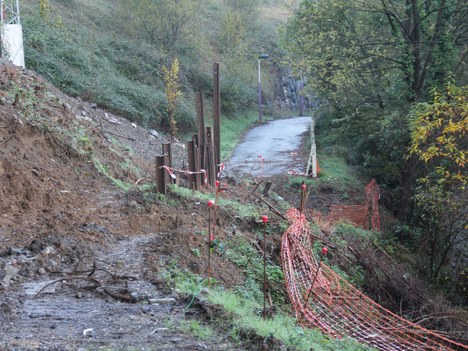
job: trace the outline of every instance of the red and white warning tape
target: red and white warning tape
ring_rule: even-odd
[[[203,174],[204,176],[204,183],[207,184],[208,182],[207,174],[206,170],[203,169],[199,171],[195,172],[190,171],[182,170],[177,169],[166,166],[161,166],[161,168],[166,169],[171,177],[171,178],[175,180],[176,178],[175,172],[180,173],[192,175]]]
[[[225,167],[225,165],[226,164],[222,163],[218,165],[219,167],[219,172],[217,174],[217,179],[220,179],[221,177],[221,175]]]

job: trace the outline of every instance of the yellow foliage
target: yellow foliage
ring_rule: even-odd
[[[175,115],[176,107],[178,99],[182,96],[182,92],[180,91],[179,74],[180,67],[179,64],[179,59],[175,58],[170,68],[163,67],[163,77],[165,85],[165,90],[166,96],[168,103],[168,110],[170,118],[170,124],[169,131],[173,139],[177,130],[177,123],[175,119]]]
[[[40,0],[39,5],[39,11],[41,18],[46,19],[47,19],[50,11],[50,5],[49,0]]]
[[[445,89],[444,94],[436,92],[433,101],[417,114],[413,126],[413,131],[411,137],[411,144],[409,150],[409,155],[416,155],[421,161],[433,165],[435,172],[440,178],[435,181],[439,184],[452,184],[464,189],[468,179],[465,168],[467,155],[468,105],[468,87],[455,87],[449,84]]]

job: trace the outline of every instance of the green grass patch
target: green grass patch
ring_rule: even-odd
[[[183,332],[189,333],[194,336],[198,339],[203,341],[211,339],[214,335],[215,334],[212,328],[205,324],[201,325],[198,321],[194,320],[186,320],[181,323],[180,328]]]
[[[231,323],[231,334],[235,339],[242,330],[252,330],[265,338],[271,336],[281,341],[286,345],[298,350],[333,351],[331,350],[365,351],[371,349],[352,340],[347,339],[337,340],[331,339],[323,334],[317,329],[301,328],[290,314],[280,311],[271,318],[264,319],[261,315],[262,304],[254,299],[244,297],[234,291],[229,291],[213,284],[208,288],[205,280],[191,273],[179,270],[174,262],[163,275],[165,279],[174,283],[177,289],[186,294],[200,297],[200,299],[219,305],[231,316],[231,321],[223,320],[224,324]],[[193,329],[197,329],[195,324]]]
[[[257,208],[251,205],[238,201],[234,199],[225,199],[218,196],[217,206],[227,208],[234,211],[240,217],[245,219],[252,218],[259,218],[260,214]],[[179,196],[186,199],[191,199],[206,203],[210,200],[215,200],[215,195],[210,193],[204,193],[181,187],[174,185],[170,185],[169,189],[172,194]]]
[[[107,177],[110,182],[122,190],[126,192],[129,191],[132,186],[132,184],[123,181],[119,179],[117,179],[111,176],[109,172],[108,167],[96,158],[92,156],[92,161],[96,169],[97,170],[102,174]]]
[[[244,115],[233,118],[223,118],[221,124],[221,159],[224,160],[228,159],[231,155],[235,147],[245,132],[247,130],[253,126],[257,120],[259,116],[253,112]]]
[[[347,193],[363,191],[365,185],[358,177],[354,170],[347,164],[343,158],[336,156],[331,156],[323,154],[319,154],[318,159],[320,170],[319,178],[299,177],[291,177],[290,183],[293,188],[300,188],[303,181],[309,186],[316,188],[331,188],[334,192],[341,193],[345,198]]]

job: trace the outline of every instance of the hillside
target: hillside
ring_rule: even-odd
[[[206,274],[208,270],[206,252],[207,224],[211,214],[205,203],[216,196],[210,189],[200,194],[174,186],[166,197],[154,193],[154,171],[152,160],[164,137],[156,137],[148,131],[91,104],[64,95],[37,74],[4,64],[1,68],[2,103],[0,107],[1,169],[0,265],[2,320],[2,347],[7,350],[55,349],[59,350],[94,349],[99,346],[122,350],[135,348],[179,350],[207,349],[236,350],[257,350],[265,343],[269,349],[293,349],[304,350],[320,346],[324,351],[350,347],[358,351],[367,349],[350,341],[329,340],[317,331],[298,329],[286,299],[279,255],[279,245],[285,222],[268,207],[285,212],[290,205],[273,193],[266,203],[250,198],[258,186],[231,178],[228,192],[218,194],[215,234],[217,243],[211,254],[213,286],[207,285]],[[336,238],[325,238],[320,230],[314,233],[337,251],[329,263],[349,268],[350,259],[354,262],[347,274],[358,287],[364,274],[372,280],[372,268],[360,265],[370,252],[361,251],[362,257],[338,254],[346,233],[352,233],[349,243],[364,234],[349,226],[337,227]],[[351,177],[334,169],[333,174],[341,178],[325,177],[318,182],[312,199],[359,201],[359,182],[353,179],[345,188],[356,193],[352,197],[339,191],[340,182]],[[265,323],[261,317],[262,245],[260,215],[269,214],[271,224],[267,241],[268,261],[267,270],[271,320]],[[292,201],[298,202],[300,184],[282,177],[273,180],[276,191]],[[409,297],[420,288],[395,279],[399,292]],[[181,163],[183,155],[176,151],[176,159]],[[330,172],[333,168],[324,164],[324,172]],[[330,159],[335,168],[339,163]],[[364,242],[362,236],[356,248]],[[437,304],[445,312],[444,305]]]
[[[354,340],[385,350],[392,348],[390,342],[373,343],[374,333],[359,330],[364,317],[354,311],[342,317],[339,305],[334,311],[337,323],[359,317],[359,323],[352,323],[360,338],[340,339],[351,327],[332,333],[326,327],[307,329],[288,288],[299,275],[286,270],[281,251],[286,233],[296,224],[285,214],[304,200],[301,190],[306,186],[307,250],[291,251],[305,279],[297,298],[309,301],[311,278],[336,293],[320,296],[325,320],[332,315],[328,299],[364,293],[388,311],[438,333],[438,341],[446,337],[465,345],[468,333],[466,310],[466,154],[467,93],[462,46],[464,25],[456,26],[464,11],[456,1],[440,9],[430,2],[420,7],[422,34],[421,54],[430,53],[427,43],[434,43],[434,57],[426,56],[428,67],[401,53],[413,44],[391,26],[379,32],[371,29],[389,20],[371,9],[357,10],[358,1],[325,0],[322,7],[310,2],[278,0],[244,1],[160,0],[157,5],[150,0],[42,1],[25,0],[22,5],[27,70],[22,70],[0,61],[0,308],[0,350],[134,350],[370,350]],[[222,174],[221,191],[208,187],[199,192],[186,189],[187,176],[181,175],[165,196],[156,192],[154,156],[161,153],[161,144],[173,140],[174,167],[184,169],[187,163],[184,138],[194,132],[195,93],[202,90],[209,124],[211,111],[212,62],[221,61],[222,158],[227,158],[245,129],[253,126],[256,119],[258,53],[270,53],[269,59],[261,61],[265,117],[271,118],[295,115],[287,106],[297,108],[303,81],[312,99],[305,105],[317,120],[320,178],[284,175],[268,178],[236,175],[228,170]],[[370,179],[377,179],[382,231],[370,231],[353,225],[349,220],[332,221],[332,206],[350,205],[369,209],[365,188]],[[176,59],[180,61],[180,92],[175,111],[171,110],[165,91],[165,71]],[[292,159],[307,159],[310,146],[306,132],[299,152]],[[173,111],[177,123],[175,140],[167,135]],[[407,84],[419,73],[416,63],[422,66],[421,86]],[[321,264],[326,264],[332,278],[323,283]],[[446,50],[437,38],[442,33],[452,49]],[[365,314],[379,327],[380,318],[374,312]],[[387,2],[371,1],[377,10]],[[450,73],[461,72],[449,83]],[[269,217],[268,225],[261,222],[264,215]],[[388,57],[398,66],[386,65]],[[365,297],[366,307],[375,304]],[[449,24],[458,31],[448,33]],[[386,44],[399,49],[387,51]]]
[[[275,79],[285,54],[279,43],[279,23],[285,22],[292,6],[281,0],[228,2],[216,0],[204,1],[182,1],[175,7],[171,1],[164,1],[157,7],[146,1],[112,1],[108,0],[66,1],[48,1],[47,9],[41,12],[37,1],[25,0],[21,4],[27,67],[43,75],[65,93],[95,103],[142,125],[158,129],[167,126],[168,113],[163,78],[163,67],[168,67],[176,57],[181,63],[180,76],[182,97],[177,105],[176,119],[181,133],[189,132],[193,129],[195,112],[193,108],[195,92],[202,91],[208,100],[206,105],[210,110],[212,62],[220,62],[222,71],[221,86],[223,115],[232,116],[247,113],[255,109],[257,85],[257,56],[267,51],[272,59],[264,63],[263,78],[265,100],[270,106],[274,99]]]

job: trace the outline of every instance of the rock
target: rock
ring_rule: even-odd
[[[93,337],[94,333],[93,328],[88,328],[84,330],[83,331],[83,336],[92,337]]]
[[[10,319],[13,313],[13,311],[9,304],[3,303],[0,304],[0,320]]]
[[[87,116],[87,112],[84,110],[81,111],[81,116],[85,116],[83,117]]]
[[[41,275],[45,275],[46,274],[46,270],[42,267],[38,269],[38,273]]]
[[[137,128],[137,125],[135,123],[131,123],[131,124],[133,128]]]
[[[131,291],[130,296],[133,302],[147,301],[151,300],[149,298],[149,295],[143,292],[132,292]]]
[[[111,116],[110,116],[106,113],[104,113],[104,117],[103,118],[108,122],[114,124],[120,125],[122,123],[120,122],[115,118]]]
[[[89,108],[93,109],[97,109],[97,105],[98,104],[94,103],[90,105]]]
[[[10,285],[10,281],[15,280],[18,273],[20,269],[16,265],[16,260],[12,260],[12,262],[7,263],[4,268],[5,274],[4,278],[3,279],[3,285],[8,286]]]
[[[153,129],[150,129],[148,130],[149,134],[150,134],[155,137],[159,137],[159,133],[157,131]]]
[[[133,200],[129,202],[129,207],[134,208],[138,207],[138,203],[134,200]]]
[[[155,298],[147,300],[152,304],[168,303],[172,303],[176,302],[176,299],[172,298]]]

